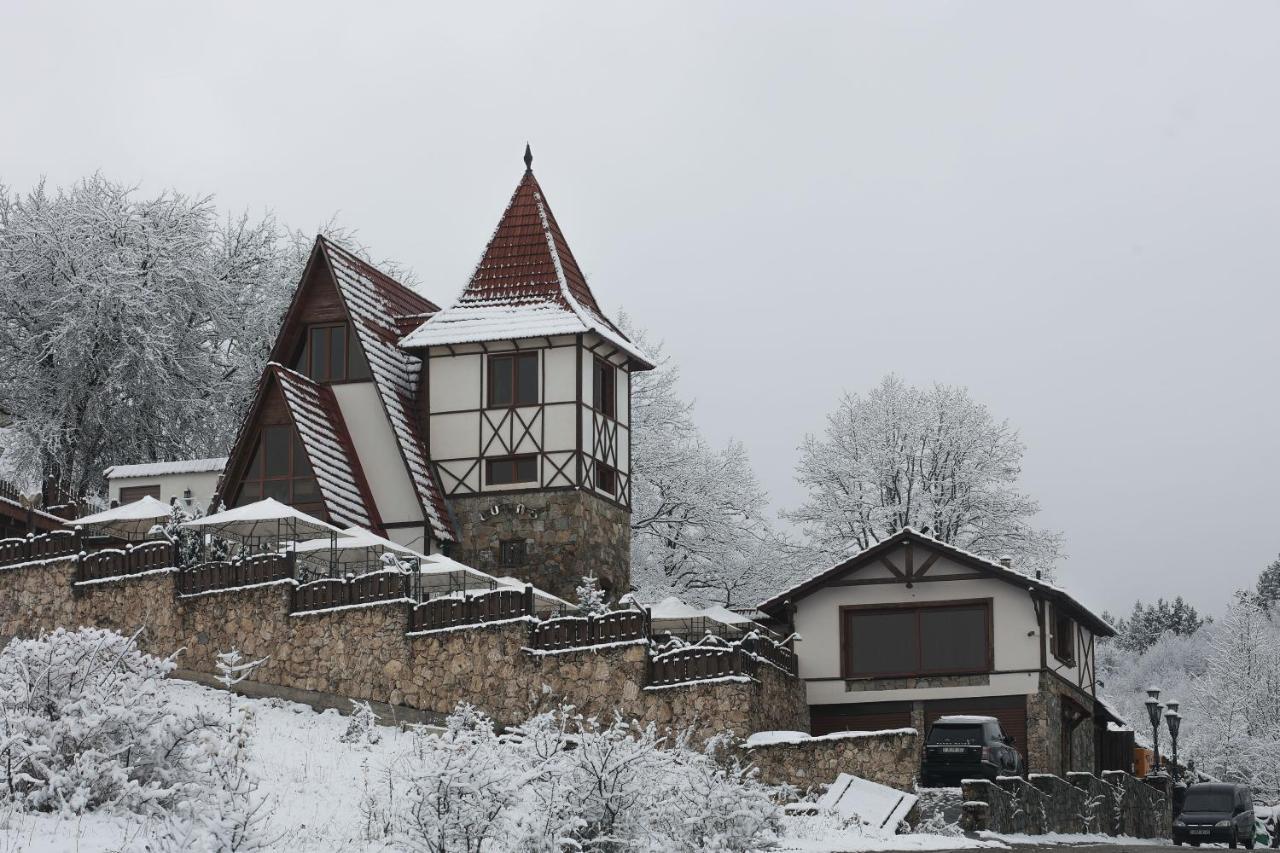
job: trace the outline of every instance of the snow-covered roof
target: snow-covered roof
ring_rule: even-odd
[[[109,467],[102,472],[109,479],[119,479],[160,476],[189,473],[212,473],[221,472],[226,465],[227,457],[197,459],[118,465]]]
[[[342,533],[341,529],[271,498],[265,499],[183,523],[182,528],[208,530],[249,539],[271,537],[296,540],[302,537],[326,536]]]
[[[975,715],[945,715],[936,719],[935,724],[980,725],[998,722],[997,718],[991,716]]]
[[[160,519],[168,518],[172,511],[171,506],[149,495],[136,500],[110,509],[73,520],[62,522],[68,526],[82,526],[94,528],[106,534],[129,538],[146,533]]]
[[[366,527],[371,526],[371,513],[365,502],[357,475],[358,464],[350,458],[353,452],[345,440],[340,411],[330,389],[313,381],[300,373],[273,363],[268,365],[268,371],[277,379],[314,474],[329,517],[338,522]]]
[[[341,552],[349,551],[372,550],[387,551],[409,557],[426,557],[418,552],[380,536],[366,529],[356,526],[346,528],[333,544],[327,539],[314,539],[297,543],[293,548],[299,553],[308,553],[328,550],[332,547]]]
[[[422,362],[417,356],[401,348],[397,342],[400,337],[398,318],[430,313],[435,306],[349,252],[321,237],[316,243],[323,252],[358,337],[398,446],[424,513],[437,539],[449,542],[456,539],[439,486],[429,466],[427,452],[413,412]]]
[[[532,170],[525,171],[474,273],[455,305],[433,316],[399,342],[401,346],[411,348],[594,332],[627,354],[636,369],[650,369],[653,363],[601,310],[556,221]]]
[[[951,558],[974,567],[1016,586],[1022,586],[1027,590],[1062,605],[1097,636],[1113,636],[1115,631],[1107,622],[1075,599],[1062,588],[1046,581],[1028,576],[998,562],[951,544],[943,542],[907,526],[876,544],[779,592],[759,605],[760,610],[776,615],[788,600],[795,601],[860,565],[883,555],[894,548],[913,542],[938,551]]]

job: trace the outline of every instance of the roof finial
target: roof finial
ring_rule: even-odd
[[[526,172],[530,172],[533,159],[530,146],[527,142],[523,158],[526,166]]]

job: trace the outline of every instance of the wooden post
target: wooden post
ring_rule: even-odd
[[[524,589],[522,605],[524,615],[534,615],[534,609],[533,586],[527,584]]]

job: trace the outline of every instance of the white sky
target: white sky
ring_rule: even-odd
[[[1214,611],[1280,552],[1276,380],[1280,191],[1280,6],[1272,2],[1009,2],[512,4],[326,3],[4,3],[0,15],[8,82],[0,92],[0,180],[25,192],[44,174],[55,185],[96,170],[143,187],[215,194],[223,208],[273,209],[285,223],[311,229],[337,213],[378,255],[412,265],[431,299],[448,304],[464,283],[521,172],[524,141],[532,141],[537,173],[599,300],[615,312],[622,305],[678,358],[708,437],[744,439],[777,508],[800,501],[791,474],[802,433],[819,430],[841,389],[866,390],[891,370],[914,383],[957,382],[1019,427],[1028,446],[1023,482],[1043,504],[1042,524],[1066,531],[1070,557],[1061,577],[1089,604],[1126,611],[1136,596],[1183,594]]]

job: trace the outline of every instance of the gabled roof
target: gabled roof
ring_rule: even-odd
[[[304,283],[315,264],[322,264],[328,271],[367,361],[372,378],[424,516],[438,541],[455,541],[456,537],[443,496],[428,462],[427,451],[413,413],[422,361],[417,356],[400,348],[397,342],[405,328],[419,323],[439,310],[437,306],[332,241],[318,236],[303,279]],[[273,351],[272,360],[288,360],[287,343],[282,334]],[[285,320],[295,312],[302,290],[300,286]],[[352,519],[351,523],[369,526],[367,522]]]
[[[401,345],[408,348],[594,332],[628,354],[635,369],[649,369],[654,365],[601,310],[530,168],[526,169],[471,279],[453,306],[435,315],[402,339]]]
[[[1113,636],[1115,632],[1111,626],[1060,588],[1045,581],[1027,576],[999,563],[921,533],[910,527],[905,527],[897,533],[866,549],[846,560],[782,591],[760,604],[759,609],[774,616],[780,615],[787,601],[797,601],[890,552],[897,547],[910,543],[934,550],[956,562],[1016,586],[1022,587],[1032,594],[1060,605],[1098,636]]]

